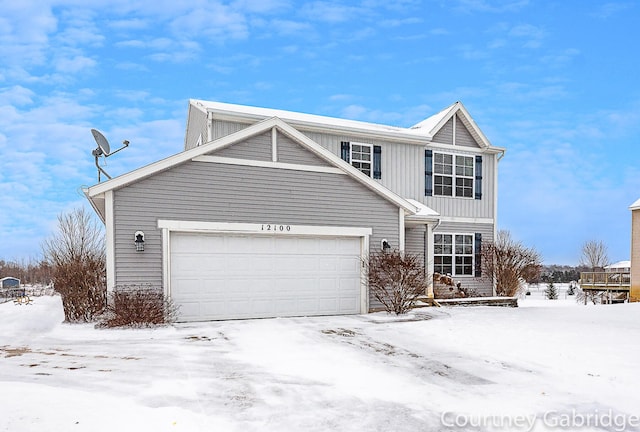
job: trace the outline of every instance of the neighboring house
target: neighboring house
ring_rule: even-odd
[[[632,214],[632,233],[631,246],[631,280],[630,301],[640,301],[640,199],[633,203],[630,207]]]
[[[631,262],[628,260],[624,260],[609,265],[604,267],[605,272],[612,273],[630,273],[631,267]]]
[[[184,152],[86,189],[85,193],[106,226],[108,290],[145,283],[162,290],[180,306],[182,321],[261,317],[365,313],[381,307],[368,290],[361,263],[370,253],[384,246],[425,256],[425,274],[450,274],[456,280],[484,295],[493,295],[493,284],[481,277],[480,244],[493,239],[496,227],[498,162],[505,150],[491,145],[460,101],[409,129],[277,110],[194,100],[190,100]]]

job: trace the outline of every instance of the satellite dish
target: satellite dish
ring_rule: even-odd
[[[101,156],[107,157],[112,155],[125,148],[129,146],[129,141],[124,139],[122,147],[112,152],[111,151],[109,142],[101,132],[97,130],[92,128],[91,132],[96,142],[98,147],[91,152],[95,158],[95,163],[98,170],[98,183],[101,179],[101,174],[104,174],[108,179],[112,178],[106,172],[99,164],[98,159]]]
[[[91,132],[98,146],[98,147],[105,156],[109,156],[110,152],[110,146],[107,139],[104,136],[101,132],[95,129],[91,129]]]

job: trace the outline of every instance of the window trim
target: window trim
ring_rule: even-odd
[[[432,240],[434,247],[434,251],[433,255],[434,259],[434,272],[435,270],[435,257],[440,256],[451,257],[451,266],[452,272],[446,274],[459,277],[476,277],[476,258],[477,254],[476,247],[476,233],[464,232],[434,232],[433,235]],[[452,238],[452,242],[451,246],[452,250],[452,254],[437,254],[435,251],[435,244],[436,246],[435,237],[437,235],[450,235]],[[455,237],[458,236],[466,236],[470,237],[471,241],[472,252],[469,254],[456,254],[456,244]],[[456,256],[471,257],[470,272],[469,274],[458,274],[456,271]]]
[[[476,171],[476,160],[475,155],[448,152],[444,151],[433,151],[431,159],[432,164],[431,168],[432,182],[432,196],[465,199],[476,199],[476,188],[477,184]],[[437,173],[435,169],[437,155],[448,155],[452,157],[451,174],[447,174]],[[472,176],[461,175],[458,175],[456,171],[458,157],[471,159]],[[451,195],[441,194],[436,192],[438,188],[436,182],[436,177],[451,177]],[[457,179],[465,179],[471,181],[471,192],[470,196],[457,196]]]

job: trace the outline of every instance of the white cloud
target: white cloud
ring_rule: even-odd
[[[346,22],[356,18],[360,18],[364,12],[361,8],[357,7],[323,1],[317,1],[309,3],[305,3],[300,13],[307,18],[312,20],[331,23],[333,24]]]
[[[529,4],[529,0],[457,0],[458,5],[457,9],[466,12],[484,12],[497,13],[516,12],[524,8]]]
[[[217,3],[212,3],[203,8],[197,8],[190,11],[173,19],[169,26],[175,36],[181,38],[204,37],[215,42],[222,42],[228,39],[245,39],[248,35],[248,29],[244,15],[235,11],[224,5]]]
[[[546,36],[546,31],[536,26],[528,24],[523,24],[512,27],[509,32],[509,36],[523,39],[525,41],[523,46],[527,48],[537,48],[541,46],[543,40]]]
[[[92,68],[97,64],[95,60],[81,55],[77,55],[72,57],[66,57],[60,58],[55,61],[55,67],[57,71],[65,73],[76,73]]]
[[[610,17],[618,14],[624,11],[632,8],[638,4],[627,2],[607,2],[609,3],[604,3],[597,6],[592,15],[599,18],[606,19]]]

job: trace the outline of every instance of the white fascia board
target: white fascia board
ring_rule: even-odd
[[[276,119],[267,119],[267,120],[245,128],[238,132],[231,134],[212,142],[182,152],[151,164],[114,178],[105,182],[89,187],[88,192],[89,196],[94,196],[123,186],[190,160],[198,156],[214,151],[250,137],[265,132],[276,125]]]
[[[460,113],[461,111],[463,115],[460,119],[470,132],[475,139],[480,142],[483,148],[488,148],[492,147],[491,143],[481,130],[477,125],[471,116],[462,103],[458,102],[458,106],[457,108]]]
[[[455,150],[462,152],[476,154],[496,154],[505,153],[506,149],[499,147],[488,147],[484,148],[478,147],[454,146],[454,145],[435,142],[431,142],[427,144],[427,148],[431,148],[451,152]]]
[[[191,160],[198,162],[218,163],[223,164],[246,166],[260,167],[276,169],[281,169],[301,171],[346,175],[346,173],[337,167],[329,166],[325,166],[305,165],[289,163],[266,161],[243,159],[217,156],[203,155],[194,158]]]
[[[82,188],[83,193],[103,223],[105,223],[105,218],[104,199],[105,199],[104,195],[98,196],[90,196],[88,192],[88,188]],[[98,199],[103,201],[102,209],[98,203]]]
[[[640,199],[639,199],[633,203],[629,208],[631,211],[640,209]]]
[[[115,259],[115,239],[114,202],[113,191],[107,191],[105,194],[105,235],[106,257],[106,274],[107,292],[114,292],[116,282]]]
[[[458,223],[475,224],[495,224],[495,218],[482,218],[464,217],[460,217],[442,216],[438,219],[442,222]]]
[[[272,223],[275,221],[265,220],[265,223],[244,223],[222,222],[214,222],[171,220],[160,219],[158,222],[158,228],[173,231],[187,232],[253,234],[260,235],[307,236],[348,237],[363,237],[372,235],[372,228],[327,226],[297,225]]]
[[[423,144],[430,141],[432,136],[418,133],[398,127],[388,126],[388,130],[384,130],[385,125],[381,125],[314,115],[275,110],[255,108],[256,112],[242,111],[234,111],[230,108],[222,108],[207,106],[208,112],[213,113],[214,118],[223,121],[231,121],[251,124],[273,116],[280,118],[294,127],[305,130],[324,133],[331,132],[338,134],[346,134],[359,137],[387,139],[417,144]],[[300,117],[308,118],[306,120]]]

